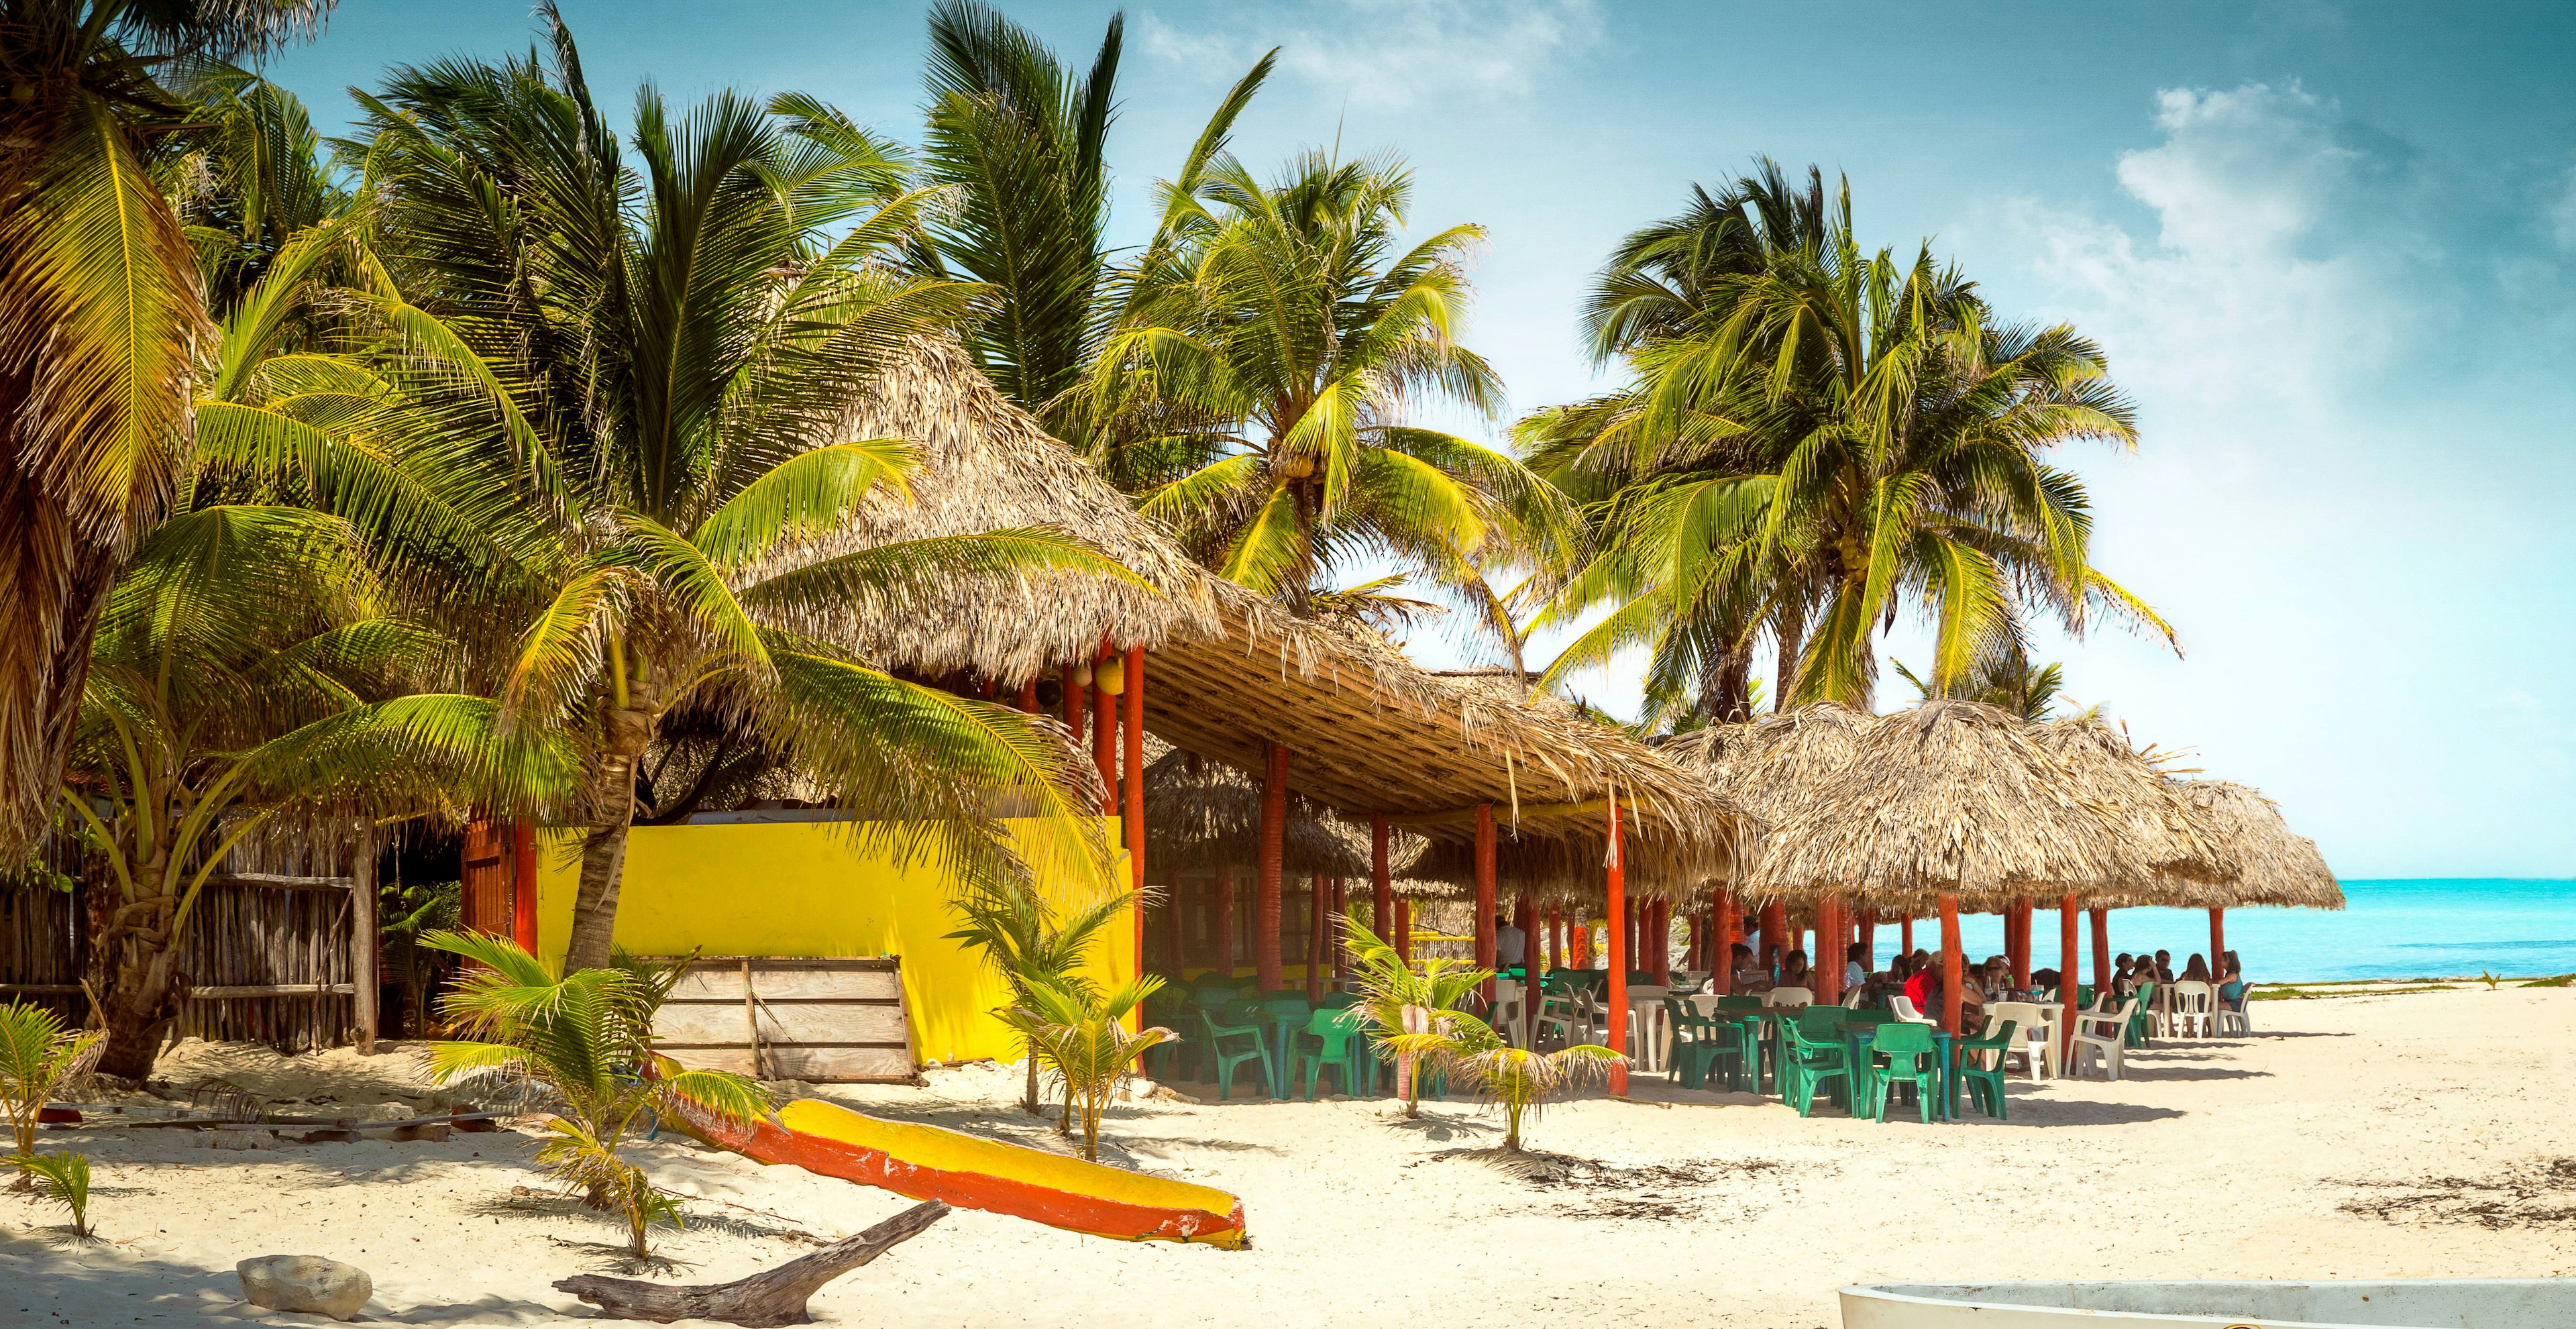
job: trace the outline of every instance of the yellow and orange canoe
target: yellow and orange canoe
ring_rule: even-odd
[[[782,1106],[773,1119],[737,1125],[694,1110],[685,1113],[688,1128],[713,1143],[765,1163],[790,1164],[812,1172],[889,1190],[907,1197],[1011,1215],[1070,1231],[1126,1240],[1165,1240],[1240,1248],[1246,1237],[1241,1199],[1218,1189],[1139,1174],[1045,1151],[920,1124],[888,1122],[817,1100],[799,1099]]]

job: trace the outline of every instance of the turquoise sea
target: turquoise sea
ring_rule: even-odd
[[[2482,970],[2518,977],[2576,973],[2576,879],[2393,879],[2343,882],[2349,908],[2339,912],[2261,908],[2229,910],[2224,924],[2227,941],[2256,982],[2474,976]],[[2208,950],[2209,934],[2206,911],[2138,908],[2112,911],[2109,917],[2112,952],[2170,949],[2177,972],[2190,954]],[[2001,920],[1993,915],[1962,919],[1962,946],[1973,959],[2003,951]],[[2052,967],[2060,949],[2056,915],[2048,911],[2034,921],[2036,963]],[[1937,923],[1916,922],[1916,946],[1937,947]],[[1876,933],[1882,964],[1895,946],[1894,928],[1882,923]],[[2088,920],[2083,940],[2084,974],[2092,973]]]

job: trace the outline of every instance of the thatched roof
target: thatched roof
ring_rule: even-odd
[[[2228,898],[2222,903],[2342,909],[2346,904],[2340,886],[2313,841],[2294,834],[2274,804],[2252,788],[2223,781],[2185,780],[2174,783],[2204,837],[2216,841],[2238,870],[2235,880],[2219,888]]]
[[[2091,735],[2063,730],[2048,736],[1989,705],[1936,700],[1877,720],[1855,733],[1851,755],[1840,773],[1789,815],[1767,827],[1763,849],[1745,890],[1752,898],[1839,895],[1890,913],[1927,913],[1940,893],[1956,893],[1963,907],[1995,909],[2025,895],[2150,891],[2177,881],[2159,867],[2200,863],[2187,826],[2140,813],[2155,802],[2139,779],[2135,752],[2126,761]]]
[[[1245,769],[1260,769],[1265,741],[1291,749],[1290,788],[1356,818],[1375,812],[1435,842],[1469,842],[1477,803],[1492,803],[1498,830],[1526,838],[1605,842],[1607,797],[1620,796],[1631,828],[1631,854],[1664,852],[1676,873],[1703,879],[1727,873],[1741,814],[1697,775],[1550,696],[1533,697],[1429,674],[1372,631],[1298,618],[1237,586],[1213,585],[1221,629],[1213,639],[1179,636],[1148,659],[1145,710],[1148,729],[1182,747]]]
[[[2121,881],[2042,882],[2034,894],[2059,894],[2071,889],[2106,904],[2206,905],[2219,902],[2219,894],[2237,873],[2225,846],[2204,836],[2174,781],[2118,730],[2092,716],[2081,716],[2039,723],[2031,728],[2043,746],[2049,748],[2152,871],[2146,878]]]
[[[1252,870],[1257,861],[1260,824],[1260,786],[1252,776],[1231,766],[1169,748],[1146,766],[1148,861],[1152,871]],[[1283,871],[1291,875],[1343,876],[1364,893],[1373,875],[1369,826],[1342,817],[1312,800],[1291,794],[1283,843]],[[1421,880],[1403,866],[1422,852],[1426,842],[1419,836],[1391,828],[1388,842],[1392,890],[1405,897],[1440,897],[1455,893],[1449,882]]]
[[[949,338],[926,336],[913,340],[907,355],[880,375],[844,421],[848,438],[903,438],[919,450],[906,495],[887,488],[872,496],[828,540],[794,551],[798,560],[904,540],[1043,526],[1081,540],[1135,573],[1147,587],[1090,574],[1040,572],[980,585],[963,597],[954,584],[924,587],[909,600],[881,597],[813,631],[886,665],[936,675],[965,670],[1011,687],[1070,660],[1089,660],[1106,635],[1116,645],[1158,648],[1178,633],[1204,634],[1216,627],[1203,574],[1139,518],[1125,497],[991,385],[962,348]]]

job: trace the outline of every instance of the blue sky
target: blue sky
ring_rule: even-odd
[[[1114,142],[1124,231],[1143,227],[1150,182],[1173,167],[1220,92],[1265,48],[1284,46],[1281,73],[1240,125],[1236,150],[1259,165],[1311,144],[1402,151],[1417,172],[1416,225],[1489,227],[1470,342],[1499,363],[1517,411],[1566,399],[1600,385],[1576,347],[1573,313],[1589,275],[1620,233],[1676,209],[1689,182],[1723,180],[1756,153],[1849,174],[1865,239],[1907,251],[1924,238],[1969,269],[2007,317],[2072,321],[2103,342],[2143,418],[2138,452],[2072,454],[2098,505],[2097,561],[2177,623],[2186,659],[2115,631],[2050,646],[2078,700],[2104,703],[2138,735],[2271,794],[2346,877],[2576,874],[2576,593],[2576,79],[2576,6],[2285,3],[1613,5],[1571,0],[1309,0],[1257,6],[1131,5],[1124,109]],[[567,5],[596,93],[613,107],[645,76],[681,100],[719,88],[810,90],[902,138],[917,126],[922,10],[914,4],[701,3]],[[533,28],[516,2],[401,6],[346,0],[321,40],[270,65],[329,124],[388,62],[524,48]],[[1088,59],[1110,5],[1006,4],[1066,54]],[[1633,669],[1581,684],[1613,710],[1633,706]],[[1920,660],[1923,634],[1907,626],[1891,654]],[[1416,653],[1445,660],[1455,648],[1426,636]]]

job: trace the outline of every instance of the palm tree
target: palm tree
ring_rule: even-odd
[[[1765,247],[1761,272],[1717,280],[1723,316],[1700,319],[1698,332],[1647,342],[1631,355],[1639,383],[1626,447],[1633,476],[1598,506],[1593,561],[1568,579],[1559,617],[1611,600],[1618,606],[1561,657],[1550,676],[1597,664],[1629,644],[1655,644],[1659,661],[1709,658],[1740,647],[1766,622],[1783,645],[1782,706],[1829,699],[1867,707],[1876,681],[1875,638],[1907,604],[1919,606],[1937,626],[1931,681],[1944,689],[2039,610],[2080,633],[2096,610],[2172,635],[2152,610],[2089,564],[2090,506],[2079,479],[2045,461],[2048,450],[2076,438],[2133,444],[2132,409],[2108,381],[2101,351],[2070,327],[1994,327],[1972,284],[1923,250],[1910,265],[1857,248],[1845,188],[1820,243]]]
[[[917,233],[924,203],[886,146],[819,101],[789,93],[763,107],[722,92],[676,121],[650,87],[638,93],[633,163],[593,104],[571,36],[548,9],[553,61],[449,62],[396,72],[370,106],[386,316],[413,362],[412,387],[470,426],[414,449],[486,524],[498,557],[469,577],[477,602],[508,607],[484,637],[506,641],[494,681],[517,724],[571,724],[591,735],[590,783],[575,813],[588,827],[567,963],[577,969],[607,963],[640,761],[677,707],[714,707],[871,820],[858,833],[917,845],[978,879],[1022,870],[991,808],[996,786],[1035,792],[1053,861],[1093,863],[1100,853],[1074,818],[1088,768],[1044,722],[896,679],[831,644],[835,626],[894,597],[1041,566],[1128,575],[1065,537],[1032,529],[842,550],[832,529],[876,488],[901,486],[911,451],[899,440],[852,439],[841,425],[849,404],[909,341],[964,320],[982,288],[908,275],[892,260]]]
[[[1456,1015],[1434,1030],[1394,1035],[1387,1040],[1395,1054],[1433,1061],[1476,1091],[1482,1100],[1505,1110],[1506,1136],[1499,1149],[1507,1154],[1520,1152],[1523,1118],[1536,1116],[1551,1099],[1568,1088],[1605,1074],[1610,1065],[1627,1060],[1622,1054],[1601,1045],[1574,1045],[1548,1053],[1513,1047],[1472,1016]]]
[[[1492,971],[1474,968],[1469,962],[1430,955],[1409,963],[1396,950],[1359,921],[1355,910],[1345,916],[1345,946],[1352,960],[1355,988],[1361,998],[1354,1008],[1377,1029],[1380,1055],[1394,1061],[1406,1117],[1417,1116],[1424,1073],[1416,1066],[1420,1053],[1392,1041],[1411,1034],[1446,1032],[1457,1021],[1485,1030],[1482,1023],[1454,1008],[1492,976]]]
[[[66,1028],[55,1012],[33,1003],[14,1000],[0,1007],[0,1112],[5,1112],[14,1138],[13,1160],[35,1157],[35,1141],[41,1112],[57,1089],[87,1073],[100,1035]]]
[[[1123,1022],[1164,984],[1158,976],[1138,975],[1106,994],[1090,986],[1028,985],[1021,990],[1022,1003],[1001,1014],[1027,1040],[1033,1062],[1042,1061],[1061,1078],[1066,1088],[1069,1115],[1081,1124],[1083,1158],[1097,1162],[1100,1118],[1118,1083],[1148,1050],[1176,1037],[1171,1029],[1155,1027],[1129,1033]]]
[[[627,1220],[630,1257],[648,1257],[648,1229],[657,1217],[681,1224],[677,1203],[623,1156],[623,1148],[686,1105],[735,1123],[766,1116],[770,1102],[755,1082],[731,1072],[681,1069],[656,1059],[650,1049],[654,1014],[683,968],[598,967],[558,976],[512,941],[476,932],[443,932],[424,938],[420,944],[475,962],[442,1008],[470,1040],[436,1043],[430,1049],[430,1070],[442,1082],[494,1075],[542,1098],[553,1110],[537,1160],[539,1166]]]
[[[1891,661],[1898,674],[1915,689],[1918,700],[1927,701],[1945,697],[1968,699],[1991,705],[2031,724],[2046,720],[2063,696],[2063,669],[2061,663],[2033,666],[2017,639],[2004,642],[2002,648],[1978,659],[1967,674],[1953,681],[1946,692],[1899,661]],[[2101,709],[2097,706],[2083,713],[2092,715]]]
[[[230,57],[257,52],[311,30],[328,6],[315,0],[130,4],[117,0],[0,0],[0,57],[9,86],[8,132],[0,135],[0,529],[7,530],[0,581],[0,823],[0,848],[21,849],[48,824],[55,783],[76,728],[92,633],[115,573],[171,502],[183,464],[194,345],[210,331],[186,235],[151,171],[190,110],[154,80],[154,69],[178,53]]]
[[[1091,904],[1066,911],[1054,904],[1036,882],[1006,878],[960,895],[952,904],[965,925],[945,938],[976,945],[1013,991],[1015,1005],[1026,1005],[1039,988],[1088,996],[1090,984],[1082,974],[1106,928],[1131,906],[1134,896],[1125,892],[1109,893]],[[1037,1045],[1029,1043],[1023,1109],[1032,1115],[1041,1113]],[[1069,1132],[1073,1118],[1070,1099],[1058,1130]]]
[[[1166,464],[1142,505],[1223,576],[1304,608],[1340,560],[1382,550],[1444,585],[1546,537],[1564,516],[1553,493],[1511,457],[1407,419],[1417,398],[1444,398],[1490,414],[1502,401],[1495,371],[1455,339],[1469,293],[1465,263],[1483,228],[1455,225],[1404,248],[1411,176],[1393,157],[1351,161],[1308,152],[1268,185],[1231,157],[1218,158],[1196,191],[1172,191],[1171,241],[1123,276],[1130,293],[1087,383],[1086,418]]]

